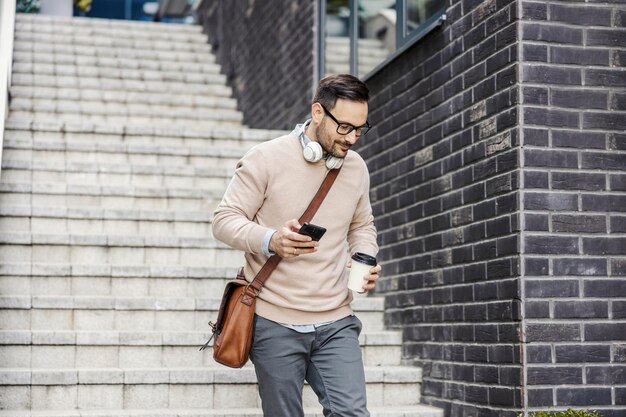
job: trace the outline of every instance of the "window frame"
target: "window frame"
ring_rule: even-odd
[[[406,12],[407,0],[396,0],[396,50],[388,55],[387,58],[366,74],[361,78],[365,81],[370,78],[409,48],[421,39],[437,28],[443,25],[446,20],[446,10],[445,6],[429,17],[427,21],[410,32],[406,33],[405,31],[407,24],[407,14]],[[349,20],[348,31],[350,42],[350,51],[349,55],[350,67],[350,74],[358,75],[358,12],[358,0],[349,0],[349,4],[350,16]],[[318,19],[317,23],[318,33],[317,48],[318,52],[316,70],[318,82],[326,73],[325,56],[325,46],[326,32],[325,28],[326,6],[326,0],[317,0],[318,6],[317,5]]]

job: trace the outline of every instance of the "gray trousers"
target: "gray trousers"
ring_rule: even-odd
[[[355,316],[350,316],[318,328],[313,333],[301,333],[256,315],[254,334],[250,357],[255,366],[264,417],[303,417],[302,393],[305,379],[317,395],[326,417],[370,417],[366,403],[365,381],[362,357],[358,339],[362,326],[360,320]]]

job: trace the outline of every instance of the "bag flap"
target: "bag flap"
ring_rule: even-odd
[[[236,289],[242,286],[247,286],[248,282],[244,279],[235,279],[227,282],[221,302],[220,308],[218,313],[218,317],[215,324],[215,328],[218,332],[222,330],[224,317],[226,308],[229,300],[233,292]]]

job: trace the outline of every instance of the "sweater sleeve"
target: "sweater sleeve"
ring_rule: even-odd
[[[264,201],[269,180],[268,167],[263,162],[263,158],[260,150],[253,148],[238,162],[234,175],[220,203],[215,211],[212,226],[214,237],[226,244],[236,249],[255,254],[262,254],[264,237],[269,228],[257,224],[254,220],[257,213]]]
[[[368,254],[372,256],[376,256],[378,252],[377,233],[374,223],[374,219],[370,202],[369,193],[370,182],[368,169],[363,162],[364,169],[363,176],[363,187],[361,191],[361,196],[359,200],[352,220],[349,229],[347,238],[348,238],[350,253],[361,252]]]

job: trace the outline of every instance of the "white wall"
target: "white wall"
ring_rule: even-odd
[[[40,0],[40,14],[47,15],[66,16],[71,17],[73,14],[73,5],[71,0]]]

